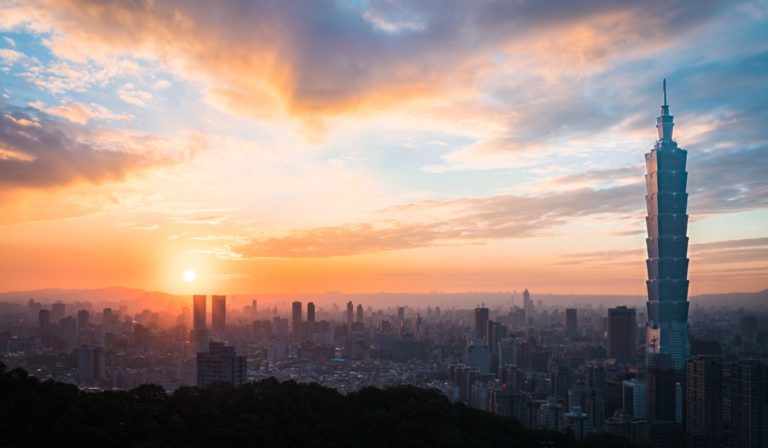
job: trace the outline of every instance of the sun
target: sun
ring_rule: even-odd
[[[190,283],[194,282],[197,278],[197,275],[195,271],[191,270],[187,270],[183,272],[182,277],[185,282]]]

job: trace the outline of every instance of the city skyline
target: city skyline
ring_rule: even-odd
[[[765,72],[768,36],[764,2],[587,3],[576,6],[485,3],[481,6],[353,2],[221,4],[212,18],[196,2],[83,5],[78,1],[0,2],[0,291],[123,286],[185,295],[214,291],[229,295],[266,292],[331,291],[355,292],[508,291],[526,287],[538,293],[644,295],[643,155],[653,144],[652,124],[661,79],[667,78],[679,125],[677,134],[688,151],[690,295],[765,290],[768,271],[768,197]]]
[[[634,448],[767,448],[768,435],[768,0],[518,0],[129,0],[0,0],[0,446],[293,446]]]

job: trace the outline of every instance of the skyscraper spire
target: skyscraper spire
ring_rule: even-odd
[[[663,79],[663,96],[664,102],[661,108],[660,116],[657,119],[657,125],[659,140],[664,141],[672,141],[673,128],[674,126],[673,119],[674,117],[669,114],[669,105],[667,104],[666,79]]]

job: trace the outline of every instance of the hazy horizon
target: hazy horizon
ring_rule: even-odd
[[[282,312],[287,311],[293,301],[314,302],[318,307],[341,306],[348,301],[376,308],[388,308],[398,306],[421,308],[438,306],[459,309],[470,309],[483,304],[492,308],[509,309],[522,306],[522,290],[510,291],[417,292],[373,292],[369,293],[336,291],[324,292],[292,292],[230,293],[223,291],[198,291],[197,294],[211,295],[216,294],[227,295],[228,306],[237,307],[250,305],[252,300],[258,300],[261,309],[276,307]],[[108,287],[89,289],[50,289],[0,292],[0,302],[9,301],[22,304],[31,299],[38,301],[60,301],[95,302],[100,305],[133,303],[133,308],[151,308],[155,304],[161,308],[190,306],[192,296],[166,293],[161,291],[148,291],[138,288]],[[597,294],[559,294],[531,291],[531,296],[535,302],[541,301],[545,308],[612,306],[628,305],[644,309],[647,295]],[[694,295],[690,297],[691,306],[710,306],[730,308],[768,308],[768,288],[760,291]],[[136,293],[145,295],[137,298]],[[160,297],[164,302],[156,302]]]

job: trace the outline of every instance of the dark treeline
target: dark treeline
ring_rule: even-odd
[[[627,442],[607,436],[594,436],[580,443],[565,433],[527,429],[513,420],[452,403],[437,391],[404,386],[385,389],[368,388],[344,396],[331,389],[315,384],[300,384],[269,379],[240,386],[215,385],[205,389],[192,387],[182,388],[170,394],[157,385],[145,385],[130,391],[85,392],[72,385],[35,379],[19,368],[9,371],[0,363],[0,447],[104,446],[115,447],[240,447],[542,447],[629,447]]]

